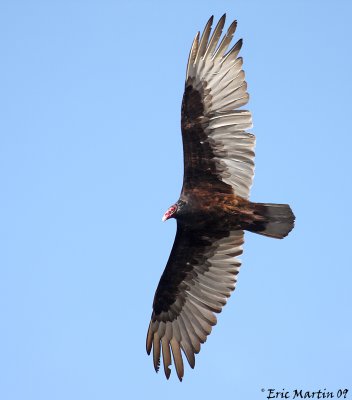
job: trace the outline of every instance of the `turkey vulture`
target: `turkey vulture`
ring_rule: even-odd
[[[209,19],[200,38],[198,32],[192,44],[187,65],[185,87],[182,103],[181,121],[184,157],[184,174],[182,191],[179,200],[167,210],[162,219],[177,218],[177,232],[171,253],[155,294],[152,314],[146,341],[147,354],[153,350],[154,368],[158,371],[162,352],[165,376],[170,378],[171,352],[178,377],[181,381],[185,372],[181,349],[193,369],[196,355],[217,321],[214,313],[219,313],[236,285],[240,264],[238,257],[242,252],[244,230],[275,238],[283,238],[292,230],[295,218],[288,204],[252,203],[248,198],[254,172],[254,156],[255,136],[245,130],[252,127],[251,112],[239,108],[248,102],[247,84],[242,66],[242,57],[237,57],[242,45],[241,39],[227,52],[237,26],[235,20],[220,41],[226,15],[222,15],[210,37],[213,17]]]

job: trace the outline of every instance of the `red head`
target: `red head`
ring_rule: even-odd
[[[175,214],[178,208],[177,204],[175,204],[168,208],[168,209],[163,216],[162,219],[163,222],[172,217],[175,217]]]

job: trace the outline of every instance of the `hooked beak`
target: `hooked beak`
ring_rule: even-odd
[[[167,220],[172,217],[173,217],[174,214],[177,209],[176,205],[174,205],[170,207],[169,208],[164,214],[162,218],[162,220],[163,222]]]

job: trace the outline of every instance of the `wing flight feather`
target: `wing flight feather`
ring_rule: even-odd
[[[182,131],[184,150],[184,179],[183,192],[196,187],[207,186],[211,192],[217,191],[227,193],[231,192],[238,196],[248,199],[254,173],[254,157],[255,137],[246,131],[252,127],[252,117],[249,111],[237,109],[247,104],[249,97],[243,69],[243,60],[238,55],[242,45],[242,40],[237,41],[235,45],[226,53],[234,35],[237,25],[236,20],[232,23],[219,43],[225,21],[225,14],[219,21],[210,37],[213,18],[209,20],[199,41],[199,33],[192,45],[187,67],[185,89],[182,108]]]
[[[166,377],[170,377],[171,353],[172,353],[177,374],[182,381],[184,370],[181,351],[184,353],[191,368],[195,367],[195,356],[200,350],[201,344],[205,342],[217,320],[214,313],[220,313],[232,291],[235,289],[240,262],[236,257],[242,253],[243,231],[226,231],[220,232],[190,231],[178,224],[175,242],[168,262],[160,281],[155,295],[151,320],[148,331],[146,345],[148,355],[153,348],[154,368],[159,371],[161,353],[163,358],[164,370]]]

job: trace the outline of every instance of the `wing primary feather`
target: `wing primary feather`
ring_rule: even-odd
[[[189,342],[183,341],[181,341],[180,345],[183,351],[186,356],[188,362],[191,368],[194,369],[195,365],[195,354],[193,349]]]
[[[197,64],[201,57],[203,57],[207,47],[208,41],[210,34],[213,21],[213,16],[211,16],[208,21],[205,27],[200,40],[197,53],[195,60],[195,64]]]
[[[178,318],[178,322],[180,330],[181,336],[181,341],[191,343],[191,338],[190,340],[189,334],[186,328],[183,318],[182,314],[180,314]]]
[[[217,24],[209,41],[209,43],[206,50],[204,56],[204,60],[205,58],[206,60],[209,55],[211,56],[215,49],[221,36],[223,28],[225,23],[226,17],[226,12],[220,19]]]
[[[166,327],[166,323],[164,321],[160,321],[159,323],[158,330],[158,334],[161,339],[165,334]]]
[[[191,367],[194,368],[195,363],[194,350],[191,339],[184,322],[182,317],[180,314],[179,318],[180,330],[182,333],[182,338],[181,343],[180,343],[183,350]]]
[[[172,323],[170,322],[168,322],[166,323],[165,336],[169,342],[171,340],[173,333]]]
[[[171,359],[170,346],[169,342],[165,336],[162,339],[162,350],[164,369],[165,375],[168,380],[169,378],[171,373],[171,369],[168,367],[172,364]]]
[[[153,341],[153,333],[151,328],[152,322],[152,320],[149,325],[146,341],[146,350],[148,355],[150,355],[151,350]]]
[[[153,348],[153,359],[155,371],[157,372],[159,371],[160,363],[160,339],[157,333],[154,333]]]
[[[182,381],[182,380],[184,373],[184,367],[179,342],[173,337],[170,342],[172,352],[174,361],[174,363],[179,380]]]
[[[223,56],[227,49],[233,37],[235,31],[237,27],[237,20],[234,20],[229,27],[227,32],[220,43],[220,44],[213,56],[213,60]]]
[[[196,354],[197,353],[200,351],[200,343],[199,338],[194,328],[192,323],[190,321],[188,316],[186,312],[184,312],[182,316],[183,320],[186,330],[188,333],[190,340],[192,344],[193,350]]]
[[[181,335],[179,326],[177,320],[174,320],[172,323],[173,330],[173,334],[172,336],[179,342],[181,341],[182,337]]]
[[[198,49],[199,38],[200,32],[198,31],[193,41],[189,55],[186,72],[186,83],[188,78],[191,74],[190,73],[191,69],[193,66]]]
[[[241,37],[235,44],[228,52],[223,58],[221,61],[221,63],[224,63],[231,55],[231,58],[236,58],[242,47],[243,41],[243,40]]]

